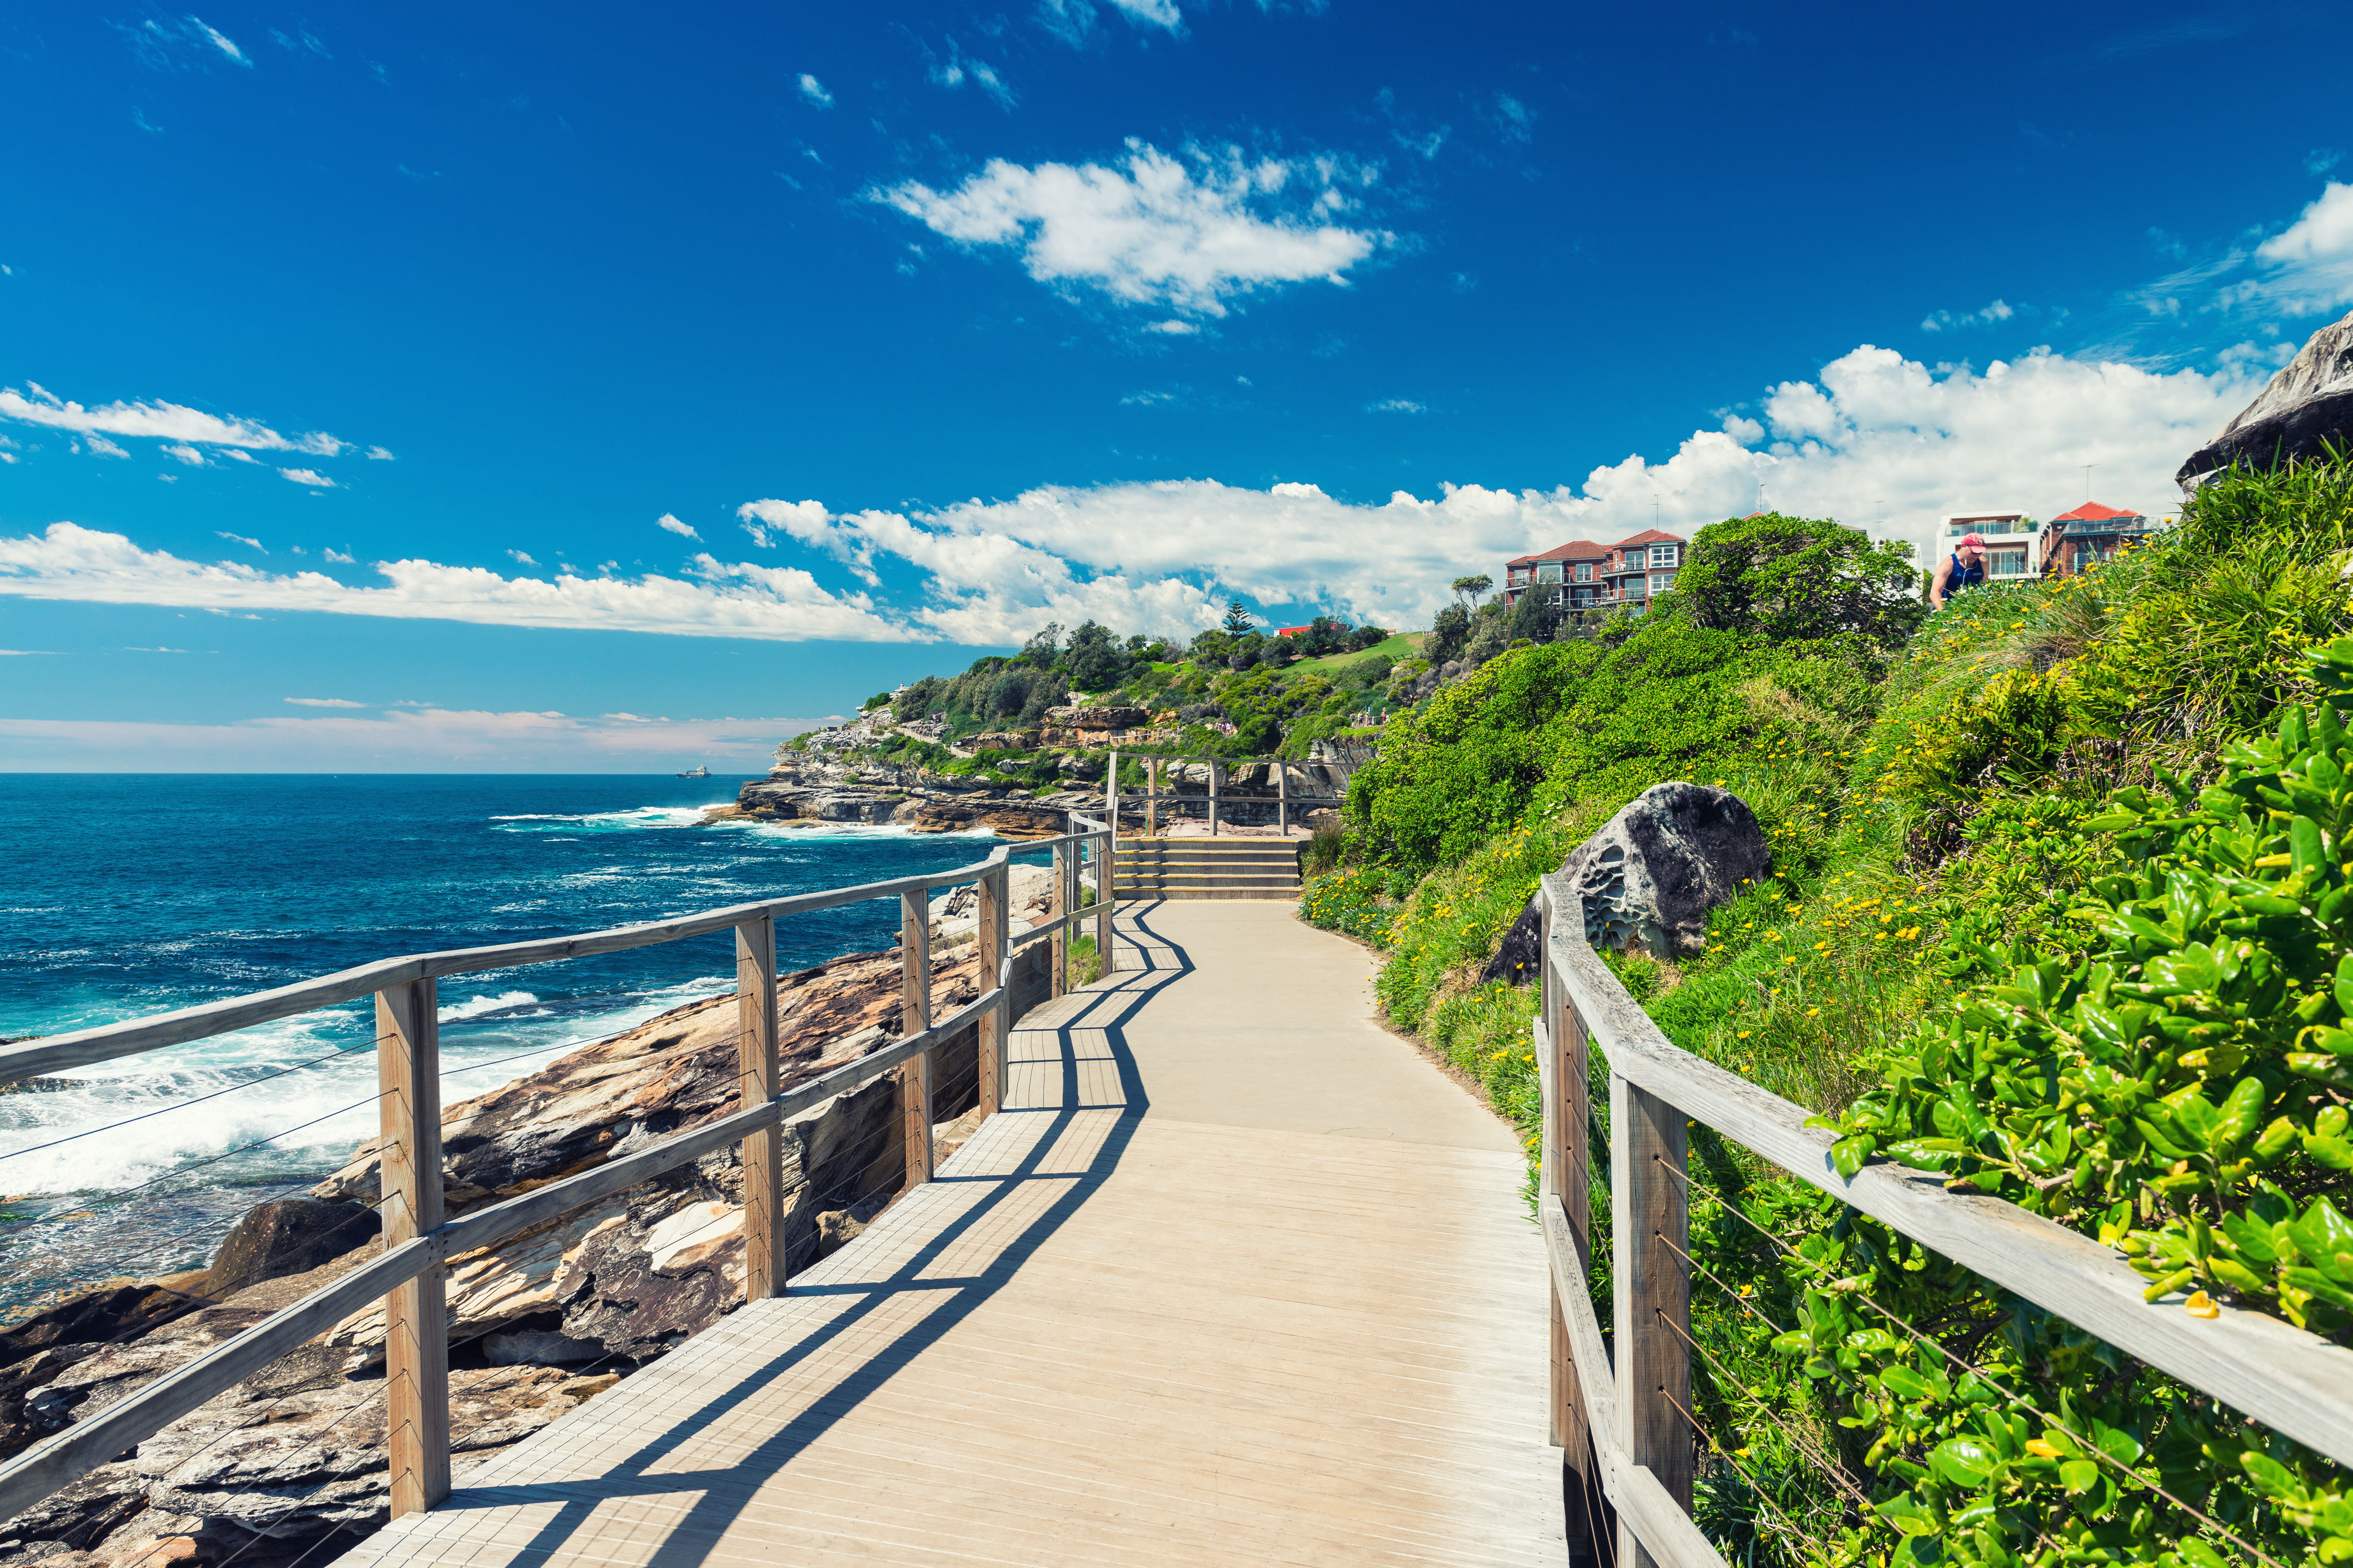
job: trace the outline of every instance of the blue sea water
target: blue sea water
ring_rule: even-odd
[[[581,932],[786,894],[965,866],[995,848],[988,834],[925,836],[884,828],[797,829],[772,824],[703,822],[703,808],[731,802],[740,780],[625,776],[0,775],[0,1037],[61,1033],[279,985],[391,955]],[[0,1097],[0,1311],[69,1278],[153,1273],[198,1265],[236,1211],[335,1169],[375,1126],[372,1005],[362,1001],[166,1050],[96,1065]],[[440,992],[445,1103],[476,1094],[682,1002],[733,990],[733,938],[725,933],[626,952],[446,979]],[[896,902],[878,900],[779,921],[778,963],[786,971],[896,941]]]

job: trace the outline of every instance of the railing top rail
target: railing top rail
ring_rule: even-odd
[[[1841,1176],[1830,1158],[1833,1134],[1807,1125],[1808,1110],[1672,1044],[1584,941],[1581,901],[1564,877],[1543,878],[1544,895],[1556,911],[1546,960],[1592,1038],[1607,1051],[1609,1070],[1829,1194],[2109,1343],[2341,1463],[2353,1464],[2353,1352],[2267,1314],[2222,1307],[2211,1321],[2192,1317],[2172,1298],[2145,1301],[2146,1281],[2108,1247],[1998,1198],[1950,1192],[1941,1175],[1883,1161],[1868,1163],[1851,1180]]]
[[[278,988],[0,1047],[0,1083],[12,1082],[219,1035],[358,998],[385,988],[430,977],[540,963],[635,949],[723,931],[754,920],[783,917],[973,880],[1018,854],[1106,837],[1109,830],[1100,825],[1089,830],[997,847],[984,861],[940,871],[742,904],[676,918],[559,937],[388,958]]]

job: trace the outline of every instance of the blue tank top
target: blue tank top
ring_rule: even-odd
[[[1944,592],[1947,596],[1964,588],[1983,584],[1986,578],[1985,563],[1981,560],[1976,566],[1963,567],[1955,551],[1950,556],[1951,566]]]

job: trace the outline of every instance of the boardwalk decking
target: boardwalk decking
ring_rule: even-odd
[[[1525,1564],[1565,1562],[1559,1452],[1545,1444],[1546,1259],[1518,1198],[1521,1162],[1509,1131],[1370,1018],[1361,951],[1298,924],[1284,905],[1155,904],[1120,921],[1126,971],[1028,1015],[1015,1032],[1006,1110],[854,1243],[512,1450],[461,1476],[447,1502],[389,1526],[340,1560],[346,1564]]]

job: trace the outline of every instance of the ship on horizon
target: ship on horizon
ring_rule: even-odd
[[[676,776],[682,778],[696,779],[712,777],[711,772],[706,765],[699,765],[691,770],[680,773]]]

